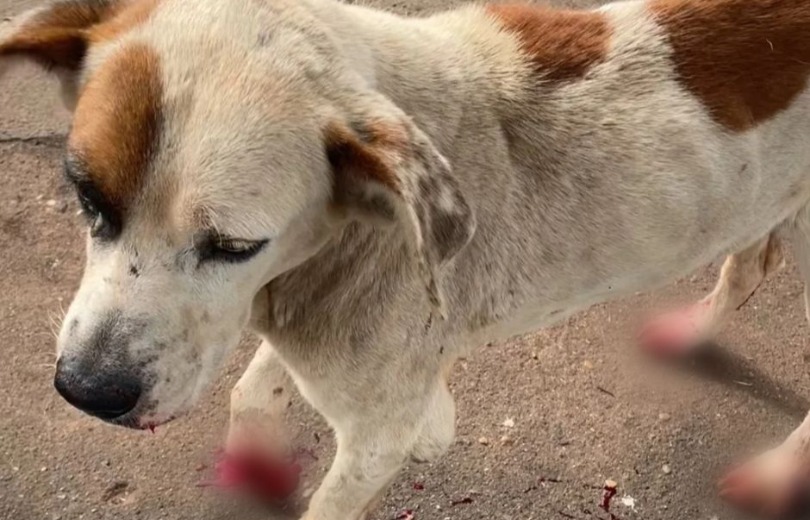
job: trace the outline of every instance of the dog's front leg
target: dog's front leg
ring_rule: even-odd
[[[416,436],[416,431],[408,424],[402,424],[402,431],[397,431],[390,424],[376,432],[366,430],[366,423],[370,430],[374,429],[373,424],[360,422],[355,425],[356,431],[343,435],[337,432],[338,449],[333,464],[319,488],[310,501],[308,512],[304,515],[303,520],[364,520],[371,511],[376,508],[387,486],[395,477],[406,461]]]
[[[268,455],[275,455],[285,452],[290,446],[284,423],[284,414],[291,400],[292,381],[271,344],[263,340],[248,367],[231,392],[230,407],[230,421],[227,442],[227,451],[232,452],[264,453]]]
[[[364,520],[377,506],[386,488],[409,458],[424,460],[435,458],[447,449],[453,440],[455,408],[452,398],[443,381],[432,388],[416,384],[404,393],[399,393],[407,385],[395,382],[393,377],[375,384],[373,393],[369,390],[353,399],[357,405],[350,417],[331,417],[330,422],[334,425],[337,441],[337,451],[333,464],[316,493],[312,497],[308,512],[302,520]],[[335,386],[332,391],[346,391]],[[368,395],[375,395],[370,402]]]

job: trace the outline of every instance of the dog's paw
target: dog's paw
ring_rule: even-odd
[[[640,346],[644,351],[657,357],[668,358],[681,357],[691,352],[706,340],[708,320],[709,301],[705,300],[682,309],[665,313],[650,320],[642,329],[637,338]]]
[[[796,514],[807,507],[810,496],[810,465],[793,451],[784,446],[767,452],[728,474],[719,484],[720,496],[736,506],[754,513],[764,515],[765,518],[782,518]]]
[[[218,460],[215,465],[215,476],[213,480],[202,483],[201,486],[241,491],[273,504],[280,504],[286,502],[298,488],[300,482],[301,466],[293,459],[270,457],[262,453],[231,453],[222,450],[217,456]]]

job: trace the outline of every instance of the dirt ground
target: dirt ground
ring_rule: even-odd
[[[481,348],[476,356],[459,364],[453,377],[453,391],[458,401],[458,440],[445,458],[435,464],[411,466],[396,480],[374,520],[391,520],[410,508],[418,520],[592,520],[609,518],[598,506],[601,486],[607,478],[617,480],[620,491],[613,508],[616,518],[652,520],[733,520],[743,518],[715,499],[713,482],[723,469],[752,450],[782,440],[806,414],[810,392],[808,333],[801,297],[802,286],[791,261],[786,268],[766,284],[738,314],[710,357],[681,368],[664,368],[643,359],[632,345],[632,332],[640,316],[659,304],[690,301],[712,288],[716,266],[656,293],[596,307],[551,329],[509,343]],[[115,428],[84,416],[67,406],[52,389],[54,353],[53,319],[68,303],[81,275],[83,239],[74,197],[61,182],[61,157],[68,117],[59,106],[54,84],[32,68],[22,68],[0,82],[0,302],[0,520],[150,519],[205,520],[285,518],[256,505],[198,488],[226,428],[228,393],[256,346],[248,339],[223,370],[219,381],[190,415],[160,429],[155,436]],[[313,487],[328,466],[333,447],[327,427],[299,399],[289,413],[300,445],[311,447],[320,458],[307,467],[307,487]],[[400,11],[429,12],[444,3],[435,0],[377,3]],[[36,2],[0,0],[0,19]]]

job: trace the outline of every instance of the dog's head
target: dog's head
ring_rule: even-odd
[[[25,15],[0,32],[0,67],[15,59],[31,59],[58,74],[67,104],[75,111],[64,164],[68,180],[74,185],[88,222],[87,263],[82,283],[67,314],[58,341],[57,388],[66,399],[87,412],[117,424],[142,428],[164,422],[187,410],[238,339],[251,314],[253,301],[269,281],[314,256],[345,222],[355,219],[398,225],[407,236],[427,290],[426,302],[442,307],[436,271],[469,240],[474,221],[445,161],[426,136],[388,99],[368,87],[365,79],[349,67],[339,44],[298,1],[62,0]]]

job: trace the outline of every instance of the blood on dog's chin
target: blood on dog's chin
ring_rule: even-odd
[[[135,430],[143,431],[148,430],[154,433],[157,428],[166,424],[176,419],[180,415],[173,415],[161,417],[145,414],[129,414],[114,419],[104,420],[109,424]]]
[[[149,430],[151,434],[155,434],[158,427],[165,425],[170,422],[176,419],[176,416],[172,415],[165,418],[158,419],[154,418],[147,420],[140,420],[136,428],[142,430]]]

